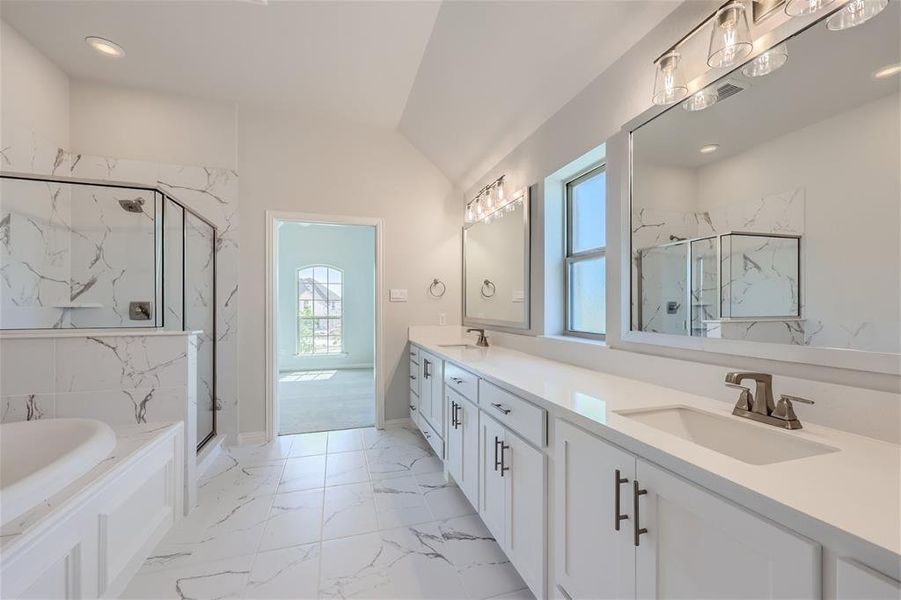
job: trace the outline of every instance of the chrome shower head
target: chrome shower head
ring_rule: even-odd
[[[143,213],[143,208],[144,200],[139,197],[134,199],[122,199],[118,200],[121,207],[126,211],[132,213]]]

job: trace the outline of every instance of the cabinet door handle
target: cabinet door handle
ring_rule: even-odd
[[[504,472],[510,469],[509,467],[505,465],[505,451],[511,447],[509,445],[505,444],[501,440],[500,453],[500,473],[501,477],[504,477]]]
[[[640,543],[640,535],[647,533],[648,529],[640,527],[639,504],[639,497],[647,494],[647,489],[640,489],[639,482],[635,479],[633,482],[633,502],[634,524],[634,544],[637,548]]]
[[[458,414],[458,410],[462,408],[461,405],[454,402],[452,405],[452,411],[453,411],[452,415],[453,425],[457,430],[462,423]]]
[[[497,471],[500,465],[500,462],[498,454],[498,448],[501,442],[496,435],[494,439],[495,440],[494,447],[494,470]]]
[[[504,407],[502,404],[498,403],[492,403],[491,405],[497,410],[501,412],[506,415],[510,413],[511,409]]]
[[[456,410],[457,406],[455,402],[451,401],[450,405],[451,411],[451,424],[454,429],[457,429],[457,425]]]
[[[423,374],[425,379],[429,379],[431,375],[431,371],[430,370],[431,366],[431,362],[429,360],[423,359]]]
[[[617,468],[615,471],[615,484],[614,488],[615,500],[615,530],[619,532],[621,520],[627,520],[629,515],[621,514],[620,495],[620,486],[624,483],[628,483],[628,478],[621,477],[621,471]]]

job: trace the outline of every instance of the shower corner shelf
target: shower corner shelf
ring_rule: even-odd
[[[65,309],[84,309],[99,308],[103,308],[103,304],[97,303],[60,303],[52,306],[52,308]]]

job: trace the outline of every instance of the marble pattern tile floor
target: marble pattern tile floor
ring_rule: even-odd
[[[458,487],[445,479],[441,463],[415,428],[398,426],[379,431],[373,428],[283,436],[268,444],[230,448],[221,455],[199,483],[199,507],[163,539],[122,594],[124,598],[260,599],[279,598],[439,598],[468,599],[532,598],[525,585]]]

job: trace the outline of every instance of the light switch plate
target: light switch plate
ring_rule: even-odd
[[[408,298],[408,293],[407,289],[389,289],[389,301],[394,302],[406,302]]]

